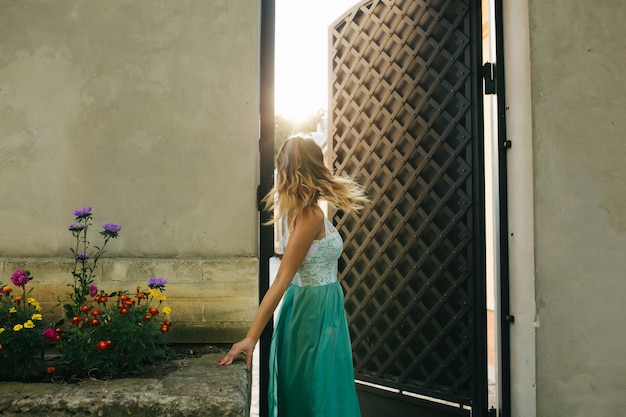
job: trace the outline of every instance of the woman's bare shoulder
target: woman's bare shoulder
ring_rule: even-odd
[[[296,228],[300,227],[308,229],[313,231],[315,235],[318,235],[321,227],[323,229],[324,213],[318,205],[306,206],[308,207],[303,208],[296,218],[295,225]]]
[[[311,205],[303,208],[301,214],[303,218],[307,218],[311,219],[315,221],[322,221],[325,215],[321,208],[317,205]]]

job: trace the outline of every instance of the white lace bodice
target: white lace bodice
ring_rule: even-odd
[[[299,286],[319,286],[328,284],[337,281],[337,262],[343,249],[343,241],[339,233],[329,220],[324,217],[325,231],[325,236],[318,240],[313,241],[305,257],[304,261],[292,279],[292,284]],[[289,238],[288,233],[284,238],[285,246]]]

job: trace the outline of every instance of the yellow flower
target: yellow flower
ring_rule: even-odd
[[[0,333],[4,332],[5,330],[6,329],[2,327],[1,329],[0,327]]]
[[[165,302],[167,298],[164,294],[163,296],[160,296],[159,299],[161,302]]]
[[[170,307],[168,306],[164,306],[166,307],[163,307],[162,312],[165,314],[169,314],[167,315],[171,314],[172,311]]]
[[[11,307],[9,311],[9,313],[16,313],[17,311],[15,307]]]
[[[39,303],[35,301],[35,302],[32,303],[32,304],[36,311],[42,311],[42,309]]]
[[[33,321],[29,320],[28,321],[24,323],[24,328],[31,329],[35,327],[35,325]]]
[[[16,324],[13,328],[13,329],[15,332],[19,331],[23,329],[23,325],[19,324]]]
[[[157,296],[159,294],[159,290],[155,288],[152,289],[151,288],[148,294],[153,297]]]
[[[31,320],[40,320],[38,321],[42,320],[42,315],[37,313],[32,315]]]
[[[33,298],[31,297],[27,299],[27,302],[30,304],[35,304],[36,302],[37,301]]]

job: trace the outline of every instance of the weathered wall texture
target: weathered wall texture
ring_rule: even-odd
[[[532,150],[516,145],[517,132],[509,126],[509,135],[513,142],[510,156],[515,160],[519,152],[532,154],[534,261],[535,294],[526,307],[520,303],[515,313],[531,313],[535,302],[535,345],[527,348],[536,350],[536,415],[544,417],[622,416],[626,407],[626,335],[622,321],[626,314],[624,277],[626,269],[626,113],[626,25],[626,3],[618,0],[588,1],[578,0],[566,2],[529,0],[530,89],[532,100]],[[506,91],[512,111],[517,99]],[[524,51],[511,49],[507,51],[507,59]],[[523,404],[518,404],[518,415],[524,415]],[[525,175],[523,171],[512,172],[512,177]],[[523,251],[511,253],[514,260]],[[525,348],[514,339],[514,347]],[[511,206],[512,214],[516,216],[516,206]],[[512,280],[520,280],[521,275],[512,276]]]
[[[252,316],[256,302],[256,251],[257,233],[255,196],[258,125],[259,2],[246,0],[94,0],[25,1],[0,0],[0,260],[4,260],[0,281],[7,282],[13,267],[28,263],[39,286],[37,296],[46,303],[56,299],[56,293],[64,293],[71,276],[62,262],[69,258],[73,238],[66,228],[73,220],[72,210],[92,204],[95,230],[108,220],[123,225],[119,240],[110,242],[98,283],[105,285],[110,281],[143,286],[150,275],[163,276],[170,281],[167,293],[180,338],[211,339],[212,331],[186,332],[184,327],[240,333]]]

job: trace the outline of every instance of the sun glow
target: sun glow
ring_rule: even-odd
[[[321,110],[327,110],[328,104],[328,28],[333,21],[358,2],[354,0],[276,0],[275,87],[275,113],[295,122],[305,120]]]

